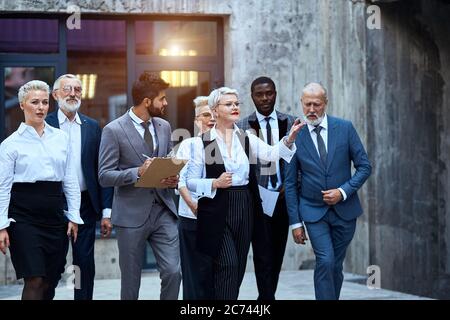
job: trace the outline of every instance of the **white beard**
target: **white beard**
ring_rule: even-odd
[[[81,104],[81,100],[77,99],[77,103],[73,104],[72,104],[69,103],[65,100],[70,98],[64,98],[66,99],[59,98],[58,100],[58,104],[61,109],[67,112],[73,113],[77,111],[79,108]]]
[[[320,117],[319,117],[315,120],[311,120],[306,117],[306,115],[303,115],[303,118],[308,125],[315,126],[319,125],[323,120],[325,115],[325,113]]]

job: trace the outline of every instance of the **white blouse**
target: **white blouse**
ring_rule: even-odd
[[[187,174],[189,162],[193,156],[193,146],[194,138],[188,138],[183,140],[179,146],[178,150],[176,154],[176,158],[188,160],[188,162],[183,168],[180,172],[179,177],[178,189],[183,187],[187,187]],[[178,215],[188,218],[194,219],[198,218],[196,216],[192,211],[184,200],[180,194],[179,202]],[[191,199],[196,202],[198,198],[197,193],[190,191]]]
[[[50,126],[46,122],[42,137],[40,137],[34,128],[22,122],[17,130],[1,143],[0,148],[0,230],[8,227],[13,219],[8,218],[8,211],[10,200],[10,194],[13,183],[18,182],[55,181],[62,181],[63,189],[67,201],[68,211],[64,212],[68,219],[73,222],[79,224],[84,224],[79,212],[80,206],[81,196],[75,168],[69,150],[69,140],[67,134],[61,130]]]
[[[248,184],[249,180],[249,161],[237,135],[239,128],[235,125],[233,131],[232,139],[231,154],[228,154],[226,144],[223,140],[217,133],[215,127],[210,130],[211,140],[216,140],[223,159],[225,168],[227,172],[232,172],[232,186],[240,186]],[[196,137],[193,143],[194,147],[193,158],[188,164],[187,173],[187,185],[189,190],[196,193],[200,197],[205,197],[214,198],[216,191],[212,189],[212,181],[215,179],[204,179],[205,170],[205,153],[202,138]],[[268,161],[276,161],[281,158],[289,162],[297,150],[294,143],[290,150],[284,143],[284,139],[280,140],[277,144],[270,146],[253,134],[247,132],[252,153],[252,156]]]

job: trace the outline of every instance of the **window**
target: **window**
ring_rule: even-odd
[[[0,52],[11,53],[54,53],[58,52],[58,19],[2,19],[0,21]]]
[[[126,22],[119,20],[89,20],[83,19],[81,30],[67,30],[67,52],[68,58],[67,68],[68,72],[77,75],[81,79],[83,87],[82,102],[80,112],[98,120],[102,127],[122,114],[127,109],[126,94],[127,90],[126,57]]]
[[[136,54],[159,56],[185,57],[206,56],[213,56],[217,55],[217,22],[213,21],[136,21]]]

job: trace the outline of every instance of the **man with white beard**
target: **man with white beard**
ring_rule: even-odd
[[[78,112],[81,104],[82,88],[81,81],[73,74],[64,74],[55,81],[52,94],[53,98],[57,101],[59,109],[47,116],[46,121],[49,125],[62,129],[69,135],[70,147],[70,154],[76,166],[77,175],[81,193],[81,200],[80,213],[85,224],[79,227],[77,241],[72,240],[73,265],[79,267],[79,273],[75,266],[75,277],[81,277],[75,280],[75,284],[79,282],[80,286],[75,285],[74,300],[92,300],[95,271],[94,256],[94,249],[96,221],[101,219],[101,233],[103,237],[107,237],[111,234],[112,226],[110,219],[113,193],[113,188],[102,188],[98,182],[98,154],[101,136],[101,130],[97,121]],[[69,240],[65,244],[65,253],[64,258],[61,262],[61,273],[64,272]],[[54,291],[50,294],[54,295]],[[47,298],[52,299],[53,296]]]
[[[290,224],[294,241],[298,244],[305,244],[307,230],[316,258],[314,277],[315,297],[319,300],[339,300],[343,279],[343,263],[347,249],[355,232],[357,217],[361,215],[363,211],[357,192],[371,174],[371,165],[363,145],[354,127],[350,121],[331,116],[326,113],[328,101],[326,88],[318,83],[309,83],[302,90],[301,102],[304,118],[307,124],[299,133],[296,140],[297,152],[286,168],[285,191]],[[355,169],[353,175],[351,168],[352,162]]]

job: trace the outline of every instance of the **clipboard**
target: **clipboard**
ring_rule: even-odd
[[[172,176],[178,175],[181,170],[187,162],[188,160],[174,158],[172,157],[168,157],[164,158],[155,158],[144,173],[135,184],[134,187],[149,188],[166,188],[168,187],[160,182],[160,181],[165,178]]]

